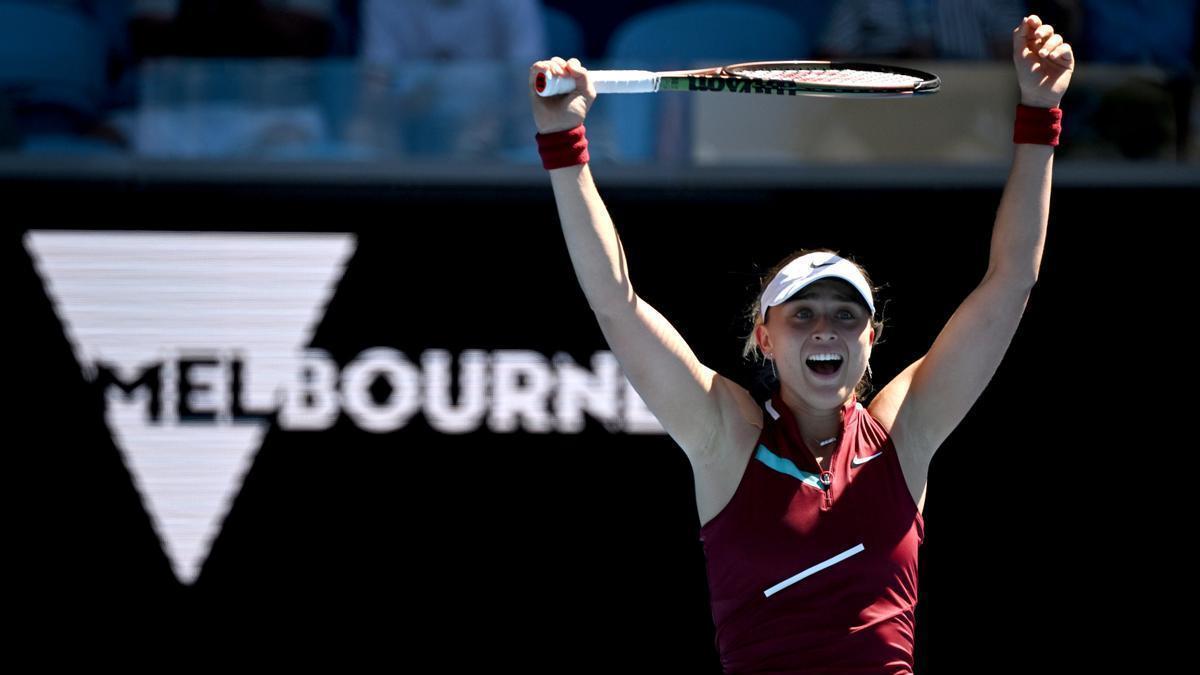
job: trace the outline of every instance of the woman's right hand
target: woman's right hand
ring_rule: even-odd
[[[545,134],[572,129],[581,125],[596,97],[595,87],[588,72],[575,57],[567,61],[560,57],[554,57],[549,60],[536,62],[531,66],[529,80],[529,89],[534,118],[538,133]],[[546,97],[538,95],[534,87],[536,76],[543,71],[558,76],[574,77],[576,84],[575,89],[564,94]]]

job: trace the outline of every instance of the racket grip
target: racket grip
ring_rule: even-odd
[[[536,75],[534,87],[539,96],[546,97],[553,96],[574,91],[576,83],[573,77],[563,76],[559,76],[549,72],[541,72]]]
[[[654,71],[636,70],[595,70],[589,71],[598,94],[621,93],[652,93],[658,90],[659,79]],[[575,90],[576,80],[568,76],[558,76],[547,72],[538,74],[535,81],[535,89],[540,96],[546,97],[565,93]]]

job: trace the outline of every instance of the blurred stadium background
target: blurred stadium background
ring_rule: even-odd
[[[155,644],[186,655],[251,641],[292,655],[341,650],[391,664],[447,663],[469,671],[502,663],[526,670],[718,672],[689,465],[617,373],[568,263],[548,182],[537,155],[526,84],[530,63],[552,55],[580,57],[587,67],[661,70],[765,59],[864,58],[932,70],[944,79],[939,95],[911,101],[740,100],[700,95],[600,97],[587,121],[593,172],[621,233],[639,291],[673,320],[706,363],[746,383],[755,376],[739,358],[740,316],[765,268],[793,249],[827,245],[857,258],[884,287],[889,330],[873,364],[878,387],[921,353],[986,268],[990,229],[1010,162],[1015,87],[1009,30],[1035,12],[1073,43],[1080,65],[1067,96],[1043,272],[1021,329],[991,387],[935,459],[930,478],[917,631],[917,673],[958,673],[1015,651],[1041,654],[1036,671],[1115,662],[1097,648],[1132,630],[1100,619],[1114,601],[1087,570],[1123,570],[1131,557],[1118,545],[1131,494],[1114,494],[1113,466],[1140,480],[1127,457],[1179,374],[1113,372],[1112,351],[1163,349],[1149,301],[1176,317],[1186,264],[1151,259],[1180,252],[1200,184],[1194,1],[1106,0],[864,0],[574,3],[563,0],[94,0],[0,1],[0,188],[4,197],[8,287],[18,301],[9,353],[18,389],[9,435],[15,503],[13,596],[30,644],[152,636]],[[1070,623],[1092,624],[1077,638],[1060,632]],[[937,273],[915,259],[949,261]]]

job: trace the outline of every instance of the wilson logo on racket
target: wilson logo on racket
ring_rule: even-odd
[[[717,77],[688,77],[689,91],[710,91],[714,92],[725,91],[736,93],[771,93],[795,95],[800,91],[794,82],[757,81],[739,78]]]

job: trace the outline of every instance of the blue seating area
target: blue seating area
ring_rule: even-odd
[[[30,2],[0,2],[0,97],[6,98],[12,120],[22,122],[23,132],[18,142],[21,150],[34,153],[71,154],[115,151],[117,146],[80,134],[81,130],[97,123],[103,113],[106,88],[106,49],[101,28],[85,14],[66,5]]]
[[[660,71],[684,69],[758,60],[804,59],[808,53],[807,36],[793,20],[781,12],[764,6],[726,2],[703,2],[667,6],[648,11],[631,18],[616,31],[610,43],[608,61],[615,63],[645,64],[640,69]],[[604,101],[614,129],[618,130],[616,159],[641,162],[659,159],[678,159],[682,150],[681,134],[686,134],[686,101],[680,101],[678,96],[619,96]]]
[[[212,25],[187,26],[183,18],[131,17],[125,27],[115,9],[138,4],[0,0],[0,154],[56,156],[107,154],[179,159],[392,161],[408,159],[538,164],[526,86],[531,59],[579,56],[590,69],[678,70],[744,61],[813,58],[838,0],[791,3],[779,0],[657,2],[578,6],[570,3],[527,1],[535,23],[524,21],[504,35],[453,35],[458,44],[495,43],[508,51],[489,56],[464,48],[461,56],[437,51],[384,64],[368,59],[365,0],[330,0],[328,17],[306,17],[309,36],[328,36],[326,42],[293,43],[265,33],[259,46],[242,30],[237,39],[205,38]],[[1200,161],[1192,125],[1196,76],[1142,60],[1137,63],[1090,63],[1067,95],[1074,112],[1061,155],[1114,160]],[[721,163],[728,156],[717,144],[698,149],[696,139],[737,121],[757,125],[760,138],[793,133],[786,114],[765,115],[749,101],[722,107],[693,94],[604,95],[587,117],[593,162],[629,164]],[[772,148],[762,158],[813,157],[834,162],[873,161],[988,162],[996,156],[970,134],[992,133],[995,115],[987,105],[1009,104],[1004,61],[940,61],[931,57],[921,65],[953,74],[938,99],[955,108],[942,110],[951,136],[947,152],[922,156],[901,148],[817,147],[798,137],[792,150]],[[858,117],[868,109],[852,106],[836,112],[837,131],[873,144]],[[1112,120],[1135,113],[1154,127],[1133,139]],[[738,162],[755,161],[754,144],[734,153]],[[481,32],[503,28],[479,24]]]

